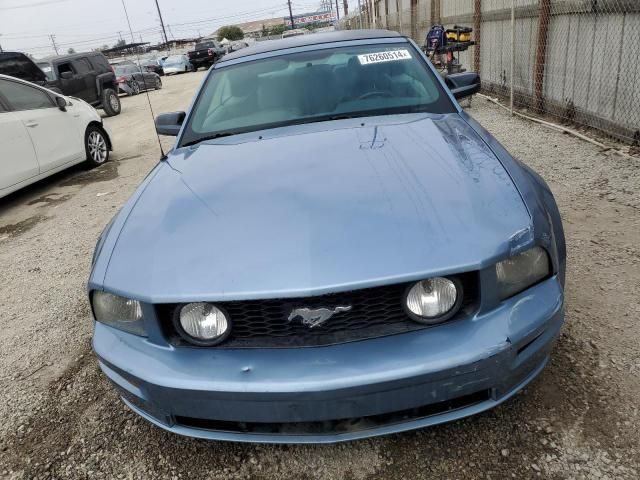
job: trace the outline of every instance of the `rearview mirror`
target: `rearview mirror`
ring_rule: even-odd
[[[73,77],[73,73],[69,71],[65,71],[60,74],[60,78],[66,80],[72,79]]]
[[[60,96],[56,96],[55,99],[56,104],[61,111],[66,112],[67,103],[66,99]]]
[[[481,85],[480,74],[473,72],[464,72],[462,73],[458,73],[447,75],[445,78],[445,82],[450,89],[454,97],[458,99],[470,96],[480,91]]]
[[[181,112],[176,112],[161,114],[156,117],[155,122],[156,131],[160,135],[173,136],[177,136],[181,128],[186,115],[182,110]]]

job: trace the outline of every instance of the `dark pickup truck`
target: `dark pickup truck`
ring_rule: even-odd
[[[206,40],[196,44],[194,50],[188,52],[189,60],[196,70],[200,67],[208,68],[220,59],[225,54],[225,50],[216,40]]]

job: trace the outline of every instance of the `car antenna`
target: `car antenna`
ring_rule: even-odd
[[[138,67],[142,76],[144,84],[145,89],[145,93],[149,106],[153,124],[161,154],[161,159],[165,159],[166,155],[163,148],[160,136],[155,129],[155,116],[150,98],[146,80],[142,68],[140,58],[138,51],[136,48],[135,54],[138,62]],[[128,25],[132,40],[134,39],[134,35],[126,7],[125,0],[122,1],[123,8]]]

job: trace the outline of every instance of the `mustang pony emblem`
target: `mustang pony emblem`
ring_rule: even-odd
[[[302,324],[312,328],[322,325],[334,315],[343,312],[347,312],[351,310],[353,306],[338,306],[332,309],[326,308],[311,309],[309,308],[297,308],[292,311],[288,318],[289,323],[297,317],[301,317],[302,321]]]

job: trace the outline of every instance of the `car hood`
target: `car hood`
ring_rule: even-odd
[[[47,78],[44,72],[28,57],[22,53],[16,52],[0,52],[0,74],[4,74],[35,83],[40,84],[46,82]]]
[[[147,302],[170,302],[303,296],[478,269],[506,254],[510,240],[529,227],[532,221],[515,186],[498,160],[470,126],[457,114],[430,116],[421,114],[349,120],[287,128],[223,139],[177,150],[158,170],[139,197],[120,232],[103,282],[106,288]]]

